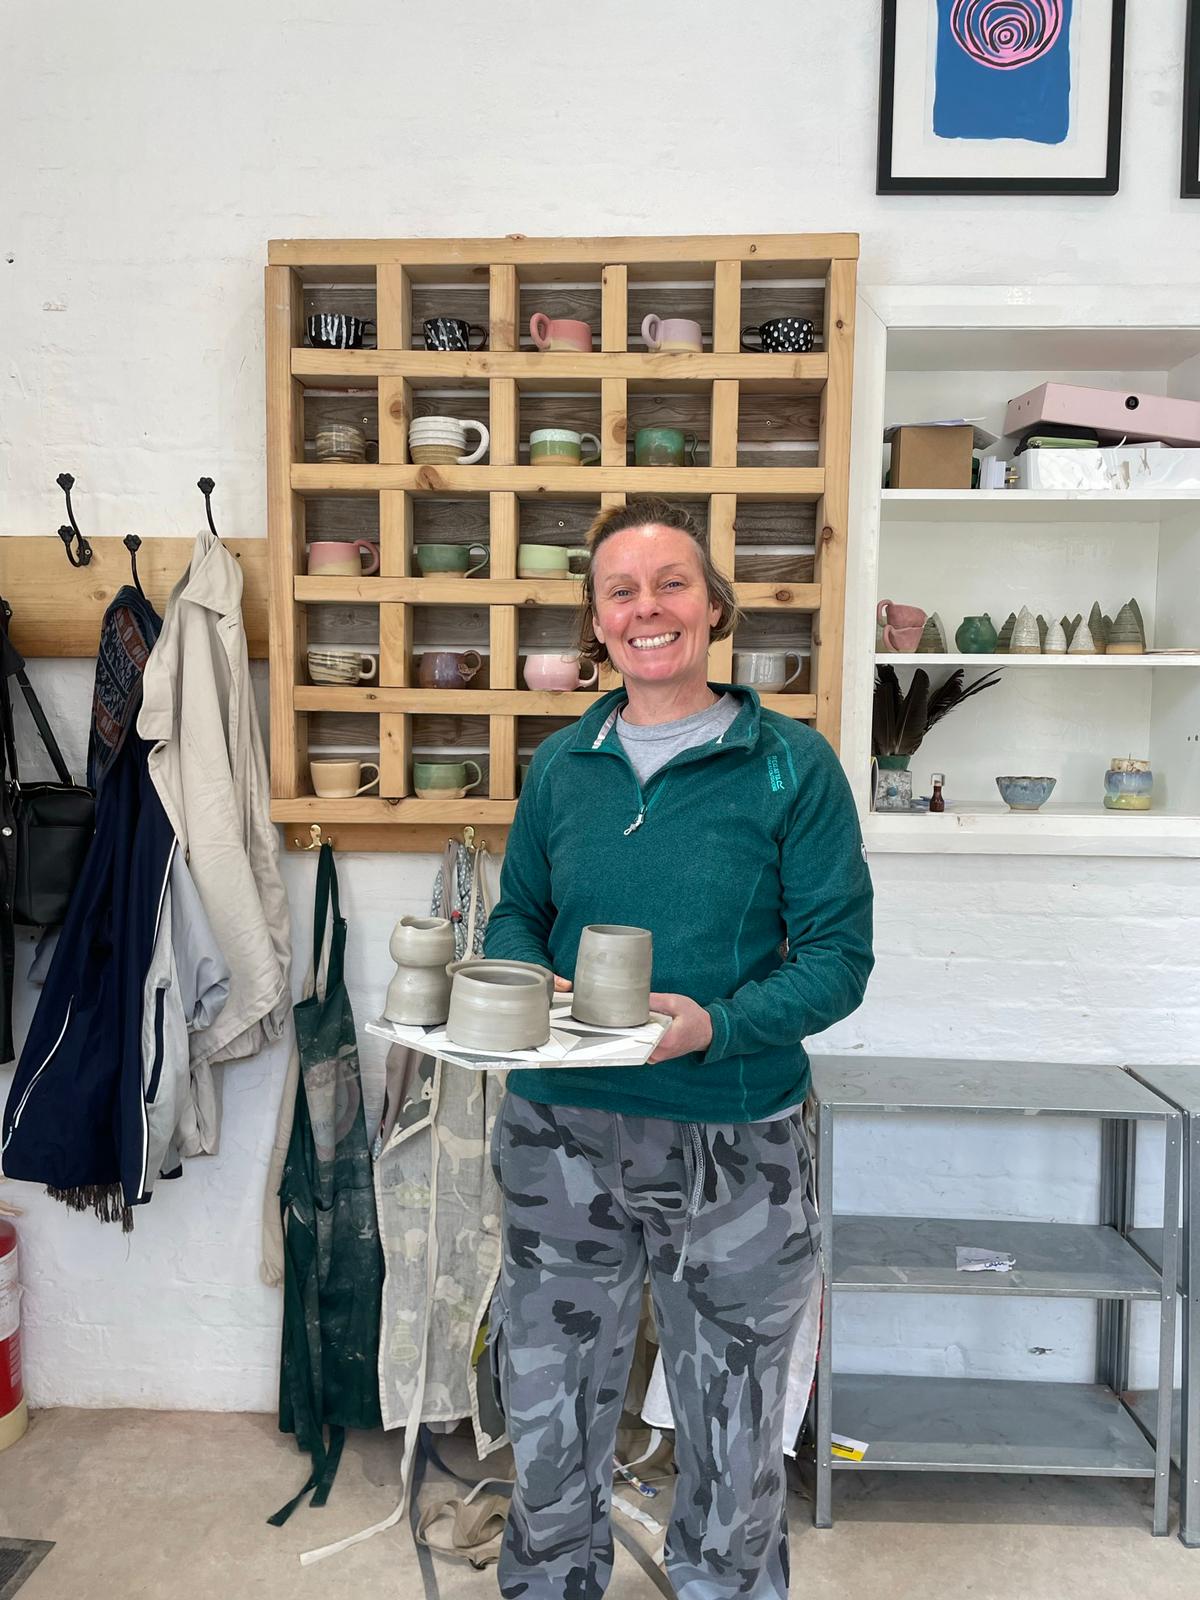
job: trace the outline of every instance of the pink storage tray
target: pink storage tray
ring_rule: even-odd
[[[1049,382],[1009,401],[1005,421],[1005,434],[1019,435],[1038,425],[1048,423],[1065,424],[1094,431],[1102,443],[1126,438],[1131,441],[1158,440],[1171,445],[1200,445],[1200,402],[1137,392],[1095,388]]]

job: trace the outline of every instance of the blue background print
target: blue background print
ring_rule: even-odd
[[[951,15],[955,0],[938,0],[938,23],[933,130],[936,136],[951,139],[979,139],[1018,138],[1045,144],[1060,144],[1068,134],[1070,109],[1070,29],[1072,0],[1060,0],[1064,20],[1058,38],[1044,54],[1026,65],[1005,69],[990,67],[975,61],[951,31]],[[1018,0],[1014,12],[1023,9]]]

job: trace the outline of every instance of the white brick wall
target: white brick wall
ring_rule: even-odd
[[[863,234],[863,282],[1194,283],[1200,208],[1176,198],[1184,0],[1131,8],[1126,76],[1125,188],[1117,198],[876,198],[873,192],[878,0],[763,0],[742,9],[706,0],[648,19],[635,0],[585,7],[467,0],[451,9],[347,2],[326,16],[285,1],[108,8],[65,0],[15,17],[0,72],[9,157],[0,176],[0,284],[8,397],[0,413],[5,535],[52,532],[62,518],[55,474],[77,474],[79,515],[89,534],[193,532],[201,472],[216,477],[219,525],[232,536],[261,533],[264,516],[261,272],[267,237],[853,229]],[[1195,1059],[1200,1052],[1199,863],[888,855],[875,859],[879,963],[865,1007],[821,1042],[827,1049],[1040,1059]],[[258,1217],[283,1063],[277,1051],[227,1072],[222,1154],[161,1191],[128,1240],[19,1186],[0,1191],[21,1202],[29,1388],[33,1402],[267,1409],[274,1405],[279,1297],[257,1281]],[[845,1145],[838,1201],[848,1207],[1076,1218],[1094,1215],[1097,1147],[1092,1130],[1056,1123],[1016,1129],[1011,1141],[968,1119],[897,1133],[869,1120]],[[979,1310],[964,1300],[860,1302],[838,1318],[839,1360],[865,1369],[1089,1376],[1091,1310],[1061,1303]],[[433,857],[349,858],[341,875],[351,930],[352,995],[360,1025],[380,1003],[393,917],[427,905]],[[37,663],[36,678],[81,765],[91,674],[86,663]],[[311,865],[293,856],[287,865],[299,949],[307,946]],[[378,1105],[379,1051],[360,1037],[371,1105]]]

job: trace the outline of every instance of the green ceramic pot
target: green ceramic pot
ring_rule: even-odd
[[[878,767],[882,770],[891,771],[908,771],[911,755],[892,754],[894,755],[882,755],[876,758]]]
[[[998,642],[998,635],[987,613],[980,616],[966,616],[956,631],[955,641],[959,653],[994,653]]]

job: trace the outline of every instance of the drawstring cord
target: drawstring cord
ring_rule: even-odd
[[[683,1155],[685,1179],[685,1186],[690,1191],[684,1231],[679,1258],[672,1281],[677,1282],[681,1281],[690,1242],[693,1222],[698,1212],[703,1195],[707,1166],[707,1153],[699,1123],[687,1123],[682,1126],[686,1137],[683,1142]]]

